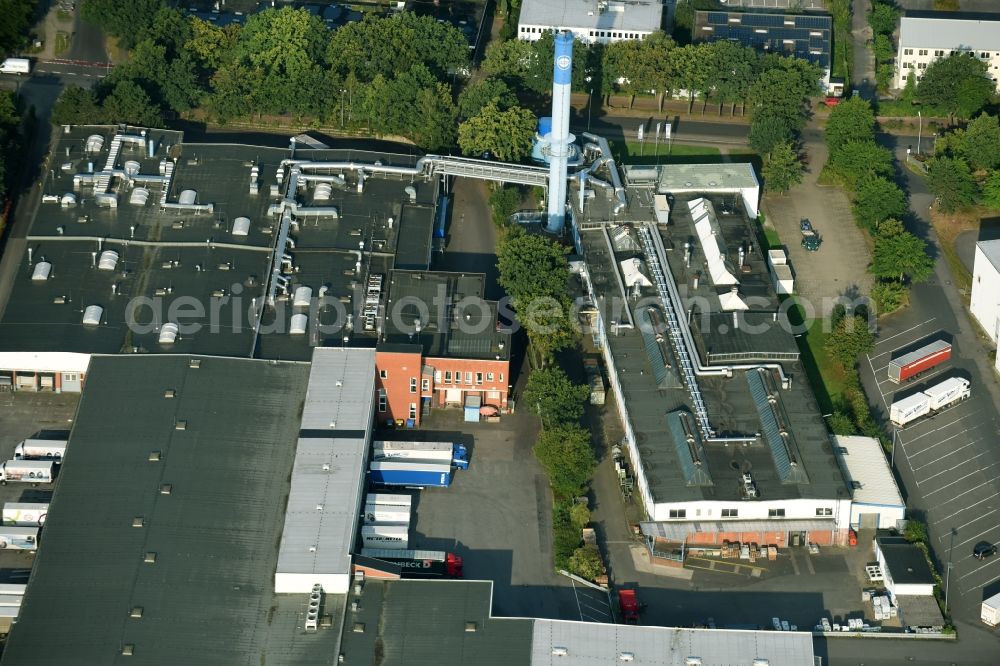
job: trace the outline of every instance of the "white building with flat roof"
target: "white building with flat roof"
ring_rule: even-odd
[[[897,88],[904,88],[911,71],[918,82],[927,68],[934,60],[956,53],[965,53],[986,63],[988,68],[987,74],[996,84],[1000,79],[1000,13],[991,19],[989,15],[978,15],[974,18],[952,18],[945,14],[909,14],[901,18],[898,45],[896,78],[894,83]]]
[[[603,44],[626,40],[638,40],[660,29],[664,6],[662,0],[523,0],[518,23],[518,38],[527,41],[536,41],[547,31],[572,31],[576,39],[588,44],[599,43]]]
[[[975,253],[970,304],[971,313],[995,345],[1000,341],[1000,240],[977,241]]]
[[[847,482],[851,486],[852,498],[850,525],[856,529],[865,528],[892,528],[906,517],[906,507],[878,439],[860,436],[833,436],[834,449]]]

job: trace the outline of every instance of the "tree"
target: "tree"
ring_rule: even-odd
[[[794,135],[794,131],[785,118],[765,111],[755,113],[750,126],[748,137],[749,144],[757,153],[765,155],[771,153],[776,145],[783,143],[791,143]]]
[[[859,315],[843,316],[833,328],[826,341],[825,348],[830,355],[841,364],[844,369],[851,369],[859,357],[870,352],[874,347],[874,339],[866,318]]]
[[[81,9],[81,16],[84,20],[99,26],[107,33],[117,38],[120,46],[130,48],[143,38],[145,32],[151,25],[158,11],[165,6],[164,0],[129,0],[125,2],[118,0],[86,0]]]
[[[135,45],[127,62],[115,68],[105,82],[113,86],[119,81],[130,80],[138,83],[156,104],[178,112],[184,111],[192,107],[201,95],[193,57],[185,50],[175,52],[162,44],[146,39]]]
[[[937,197],[937,205],[940,210],[946,213],[971,206],[975,203],[977,192],[975,183],[968,165],[963,158],[935,157],[928,166],[927,177],[928,187]]]
[[[576,529],[581,530],[589,525],[591,521],[591,512],[585,503],[574,503],[570,511],[570,519],[573,525]]]
[[[103,101],[104,119],[109,123],[125,123],[149,127],[159,127],[163,125],[162,109],[155,105],[148,95],[139,84],[130,80],[125,80],[117,83],[111,92]]]
[[[850,417],[850,416],[840,411],[836,411],[831,414],[828,420],[829,427],[834,435],[846,436],[855,435],[857,431],[855,426]]]
[[[192,55],[204,76],[208,76],[232,58],[236,44],[239,38],[241,28],[239,24],[230,24],[223,28],[218,27],[209,22],[194,17],[189,20],[191,34],[183,49]]]
[[[875,129],[875,116],[869,102],[859,96],[846,99],[832,109],[824,131],[826,144],[831,154],[843,146],[851,142],[865,142],[873,140]]]
[[[845,184],[849,189],[854,190],[860,181],[872,177],[891,178],[895,170],[892,153],[887,149],[879,145],[872,139],[861,141],[854,141],[842,145],[831,154],[828,164],[832,171],[842,178]]]
[[[912,282],[919,282],[928,278],[933,270],[933,261],[927,253],[927,243],[923,240],[902,228],[902,224],[895,220],[887,220],[880,227],[875,239],[873,257],[869,270],[875,278],[894,279],[901,283],[908,278]]]
[[[770,69],[763,72],[749,89],[748,96],[755,118],[760,112],[779,119],[793,132],[797,132],[804,124],[804,98],[799,77],[795,72],[784,69]]]
[[[0,24],[0,51],[4,54],[15,53],[26,45],[33,12],[37,0],[3,0],[0,4],[0,15],[4,19]]]
[[[570,572],[590,581],[594,581],[600,576],[604,575],[605,569],[599,551],[596,546],[590,545],[586,545],[575,550],[569,561],[569,566]]]
[[[53,106],[51,121],[55,125],[92,124],[97,124],[103,121],[103,112],[97,102],[96,97],[91,89],[72,85],[67,85]]]
[[[509,218],[517,211],[522,199],[519,187],[515,185],[504,185],[496,183],[491,186],[492,190],[489,199],[493,222],[496,226],[501,227],[505,226],[508,222]]]
[[[890,35],[895,31],[899,18],[900,13],[898,9],[891,4],[877,1],[872,4],[872,8],[868,18],[868,22],[876,35]]]
[[[584,402],[589,394],[588,386],[571,382],[562,369],[556,366],[534,370],[529,377],[523,396],[523,403],[538,414],[545,429],[578,422],[584,413]]]
[[[907,286],[895,280],[886,280],[884,281],[879,281],[872,287],[871,296],[881,314],[888,314],[897,310],[906,303],[907,295]]]
[[[773,191],[785,193],[793,186],[802,182],[803,174],[803,167],[792,145],[788,142],[783,142],[776,145],[765,160],[762,172],[767,186]]]
[[[904,532],[904,536],[906,540],[912,543],[926,543],[928,538],[927,526],[922,522],[911,518],[907,520]]]
[[[478,114],[468,119],[459,126],[458,141],[464,154],[477,156],[487,151],[492,152],[499,160],[515,162],[523,160],[530,152],[537,121],[535,115],[529,110],[517,107],[501,111],[494,100],[484,106]]]
[[[542,430],[534,447],[534,454],[548,474],[552,489],[558,497],[573,497],[581,494],[589,481],[597,463],[590,441],[590,433],[579,426],[574,425]]]
[[[963,156],[967,158],[972,167],[978,169],[994,169],[1000,166],[1000,123],[997,116],[989,115],[984,113],[970,121],[962,135],[963,139],[961,148]]]
[[[854,203],[852,209],[856,219],[859,223],[872,230],[882,221],[891,218],[900,218],[906,213],[907,204],[905,195],[896,184],[883,177],[871,177],[858,181]]]
[[[730,104],[731,115],[734,115],[736,103],[744,101],[754,80],[756,59],[755,51],[730,40],[721,40],[708,44],[707,86],[713,96],[720,104],[719,112],[721,116],[723,104]]]
[[[1000,170],[994,170],[988,175],[983,184],[982,189],[983,204],[993,209],[1000,209]]]
[[[689,100],[688,113],[692,111],[695,96],[706,89],[708,74],[708,65],[707,52],[708,44],[703,43],[696,46],[691,44],[670,50],[669,65],[675,75],[675,83],[676,87],[687,91]]]
[[[412,127],[409,133],[417,145],[429,151],[438,151],[454,145],[456,136],[457,110],[454,105],[449,87],[441,82],[418,91],[415,107],[416,115],[413,119]]]
[[[488,103],[493,102],[501,112],[518,105],[518,101],[516,96],[507,84],[500,78],[491,77],[480,80],[470,84],[460,93],[458,100],[458,106],[461,116],[465,118],[470,118],[477,115]]]
[[[980,111],[990,99],[994,91],[994,82],[987,76],[987,64],[962,52],[938,59],[929,64],[917,86],[917,94],[920,100],[927,104],[947,110],[952,121],[955,117],[970,118]]]
[[[873,50],[875,58],[878,63],[883,63],[892,59],[895,54],[891,38],[887,35],[883,34],[878,34],[874,37],[873,44]]]

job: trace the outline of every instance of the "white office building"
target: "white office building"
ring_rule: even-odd
[[[1000,240],[977,241],[975,252],[970,307],[971,313],[995,345],[1000,339]]]
[[[664,6],[662,0],[523,0],[518,25],[518,38],[527,41],[537,41],[546,31],[572,31],[576,39],[586,44],[603,43],[641,39],[654,32],[660,30]]]
[[[1000,78],[1000,13],[995,19],[983,18],[950,18],[939,14],[915,15],[911,14],[901,18],[897,58],[897,71],[894,84],[898,88],[904,88],[910,73],[919,81],[927,67],[935,60],[956,53],[965,53],[986,63],[988,68],[988,76],[996,83]]]

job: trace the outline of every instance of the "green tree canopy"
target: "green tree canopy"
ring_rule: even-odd
[[[796,132],[806,123],[803,114],[806,96],[799,74],[795,71],[783,68],[772,68],[763,72],[749,89],[748,97],[755,118],[760,113],[780,119],[791,131]]]
[[[708,63],[706,81],[707,86],[711,91],[712,97],[720,103],[720,114],[722,104],[730,104],[730,112],[734,113],[736,103],[745,101],[756,76],[756,53],[751,49],[729,40],[720,40],[709,44],[707,49]]]
[[[952,212],[956,210],[972,206],[975,202],[977,194],[977,188],[967,162],[961,158],[935,157],[928,166],[927,175],[928,186],[938,198],[937,205],[942,212]]]
[[[538,414],[545,428],[552,428],[567,424],[577,423],[584,413],[584,402],[589,394],[589,386],[573,384],[562,369],[557,366],[535,369],[529,377],[522,399],[524,405]]]
[[[870,229],[876,228],[880,222],[892,218],[900,218],[906,213],[907,207],[906,196],[895,183],[883,177],[871,177],[860,180],[857,185],[854,203],[852,209],[858,222]]]
[[[926,242],[905,230],[897,220],[887,220],[880,225],[876,236],[870,272],[877,278],[892,279],[902,282],[907,278],[912,282],[919,282],[928,278],[933,270],[933,260],[928,256]]]
[[[858,315],[842,317],[836,324],[828,336],[825,346],[828,353],[846,369],[853,368],[859,357],[870,352],[874,347],[874,338],[865,317]]]
[[[872,9],[868,16],[868,21],[873,30],[876,35],[891,35],[896,29],[900,14],[899,10],[894,5],[884,2],[877,1],[872,3]]]
[[[84,20],[99,26],[110,35],[118,39],[119,44],[125,48],[130,48],[145,36],[146,31],[152,24],[159,10],[165,7],[164,0],[86,0],[81,7],[81,16]]]
[[[983,113],[971,121],[962,134],[961,153],[969,162],[972,167],[979,169],[994,169],[1000,166],[1000,123],[997,116]]]
[[[1,0],[0,5],[0,16],[4,19],[0,23],[0,53],[7,54],[17,52],[26,45],[33,13],[38,0]]]
[[[569,561],[569,571],[587,580],[593,581],[604,574],[605,570],[600,553],[597,547],[592,545],[585,545],[575,550]]]
[[[826,144],[831,154],[846,144],[853,142],[865,142],[873,140],[875,129],[875,115],[868,101],[860,97],[852,97],[843,101],[832,109],[824,132]]]
[[[568,425],[542,431],[534,447],[535,456],[546,470],[554,493],[560,497],[571,497],[579,495],[585,488],[596,466],[597,462],[590,441],[590,433],[577,425]]]
[[[484,106],[479,113],[461,124],[458,131],[459,146],[466,155],[477,156],[486,151],[491,151],[499,160],[516,162],[524,159],[530,152],[537,122],[533,112],[519,107],[511,108],[502,112],[492,100]]]
[[[98,124],[103,122],[103,111],[99,105],[93,91],[89,88],[85,88],[73,85],[67,85],[62,92],[54,105],[51,117],[51,122],[56,125],[91,124]]]
[[[982,187],[982,197],[984,205],[994,209],[1000,210],[1000,170],[992,170],[985,180]]]
[[[917,86],[917,95],[924,103],[939,107],[948,111],[951,117],[969,118],[977,114],[988,102],[994,91],[994,83],[988,76],[987,63],[960,52],[947,57],[937,59],[929,64]]]
[[[842,178],[849,189],[855,190],[859,182],[868,178],[875,176],[888,179],[892,177],[895,169],[891,152],[870,139],[859,141],[854,141],[841,145],[836,151],[832,152],[828,164],[833,171]]]
[[[151,100],[149,96],[138,83],[130,80],[124,80],[117,83],[103,102],[104,117],[108,123],[125,123],[149,127],[159,127],[163,125],[163,117],[162,110]]]
[[[792,145],[787,142],[782,142],[775,145],[770,154],[765,160],[762,172],[766,187],[772,191],[785,193],[793,186],[802,182],[803,174],[803,167]]]
[[[749,144],[753,150],[763,155],[770,154],[775,146],[784,143],[791,143],[794,135],[794,130],[783,116],[771,114],[767,111],[763,110],[755,113],[750,126],[748,137]]]
[[[489,77],[469,84],[460,94],[458,100],[458,106],[461,116],[467,119],[476,115],[489,103],[493,101],[501,112],[518,105],[518,101],[516,95],[504,81],[497,77]]]

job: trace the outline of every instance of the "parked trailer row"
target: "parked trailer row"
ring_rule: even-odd
[[[8,503],[3,506],[2,513],[2,525],[9,526],[41,527],[45,521],[49,504],[45,503]]]
[[[18,550],[37,551],[38,539],[40,529],[36,527],[11,527],[5,526],[0,528],[0,549]]]
[[[444,551],[379,549],[375,548],[363,548],[361,552],[363,556],[397,565],[401,568],[401,574],[403,578],[463,578],[463,559],[458,555]]]
[[[0,484],[5,485],[9,482],[40,483],[52,483],[54,462],[50,460],[11,460],[0,465]]]
[[[952,344],[946,341],[937,340],[890,361],[888,368],[888,378],[895,383],[900,383],[912,378],[950,359],[952,352]]]
[[[451,484],[453,472],[450,462],[441,463],[431,462],[407,462],[376,460],[370,464],[371,481],[376,484],[411,487],[447,487]]]
[[[405,507],[408,509],[412,506],[412,496],[405,494],[379,493],[367,493],[365,501],[366,505],[382,506]]]
[[[460,443],[444,442],[382,441],[375,441],[373,445],[373,459],[378,460],[411,460],[441,462],[447,462],[461,469],[467,469],[469,465],[467,448]]]
[[[361,531],[364,548],[377,548],[399,550],[408,549],[409,525],[363,525]]]
[[[897,427],[901,427],[923,416],[940,410],[970,397],[971,393],[970,382],[963,378],[949,378],[922,391],[895,402],[890,407],[890,422]]]
[[[14,454],[14,459],[47,459],[60,460],[64,457],[67,444],[67,440],[49,440],[29,438],[24,440],[15,447]]]
[[[409,525],[411,518],[411,512],[410,507],[390,506],[366,504],[362,515],[364,524],[368,525],[379,524],[402,525]]]

